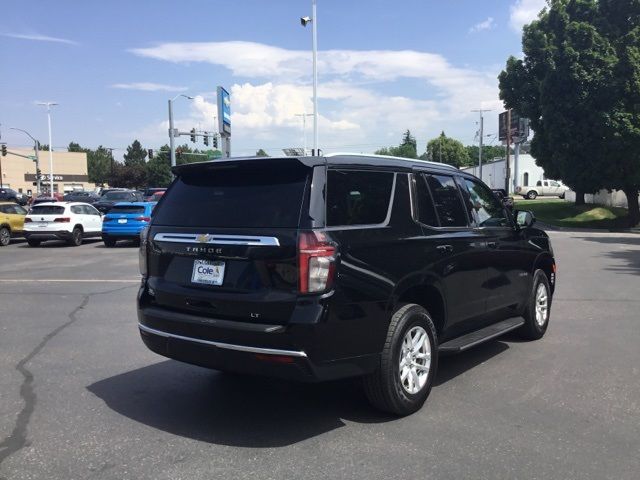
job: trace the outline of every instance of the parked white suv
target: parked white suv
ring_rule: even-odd
[[[71,246],[79,246],[85,237],[100,237],[102,227],[102,217],[99,211],[89,204],[77,202],[48,202],[33,206],[25,218],[24,229],[24,235],[30,247],[38,247],[42,241],[57,239],[66,240]]]
[[[540,196],[556,196],[564,199],[566,191],[570,189],[560,182],[553,180],[543,180],[537,182],[535,186],[517,186],[515,190],[516,194],[520,195],[526,199],[534,199]]]

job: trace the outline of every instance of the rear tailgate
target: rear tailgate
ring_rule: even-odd
[[[129,230],[139,228],[150,222],[150,217],[147,213],[144,205],[121,205],[115,204],[103,218],[103,230]]]
[[[148,259],[148,282],[156,306],[172,310],[220,319],[272,324],[286,324],[297,301],[298,276],[297,265],[297,233],[309,186],[312,168],[292,159],[265,159],[258,162],[221,162],[220,166],[194,169],[181,173],[155,210],[149,236]]]
[[[65,230],[70,220],[69,214],[65,215],[65,205],[37,205],[32,207],[31,211],[25,218],[25,231],[34,232],[44,232]]]

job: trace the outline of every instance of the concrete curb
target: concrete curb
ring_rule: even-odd
[[[625,229],[600,229],[588,228],[566,227],[562,227],[553,225],[537,220],[535,224],[544,230],[552,231],[556,231],[592,233],[625,233],[640,234],[640,228],[637,227]]]

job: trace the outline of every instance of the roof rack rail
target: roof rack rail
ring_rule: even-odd
[[[460,170],[456,167],[448,164],[430,161],[426,160],[384,155],[374,154],[355,153],[347,152],[336,152],[323,155],[326,157],[346,156],[361,157],[367,157],[380,158],[413,162],[423,163],[435,166],[457,170]]]

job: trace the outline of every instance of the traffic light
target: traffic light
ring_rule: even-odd
[[[212,138],[213,142],[212,143],[213,147],[217,149],[218,147],[218,139],[217,135],[214,134],[213,139]]]
[[[150,161],[153,157],[153,149],[148,149],[148,158]]]
[[[2,149],[2,156],[7,156],[7,148],[6,144],[2,144],[1,151]]]
[[[207,146],[209,145],[209,139],[208,132],[205,131],[204,134],[204,145]]]
[[[192,128],[190,132],[191,133],[190,138],[192,143],[195,143],[196,141],[196,129],[194,128]]]

